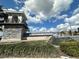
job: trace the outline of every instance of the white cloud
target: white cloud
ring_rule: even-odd
[[[41,27],[41,29],[40,27],[38,31],[41,32],[58,32],[57,28],[53,28],[53,27],[47,29],[46,27]]]
[[[74,25],[70,27],[71,26],[67,23],[63,24],[60,24],[55,28],[52,27],[47,29],[46,27],[40,27],[42,28],[37,27],[29,26],[30,32],[56,32],[67,31],[71,30],[72,31],[76,31],[74,30],[78,31],[79,25]]]
[[[73,15],[72,17],[68,18],[65,19],[65,22],[70,23],[72,25],[79,25],[79,14],[75,14],[77,15]]]
[[[60,15],[62,16],[58,15],[63,11],[69,10],[67,9],[71,6],[69,5],[74,1],[72,0],[15,0],[13,1],[17,4],[23,3],[26,5],[22,7],[19,11],[24,11],[25,14],[29,20],[29,21],[30,22],[39,23],[37,22],[41,23],[43,21],[40,19],[46,20],[46,18],[55,17],[59,19],[62,19],[68,16],[66,15]],[[28,15],[29,12],[27,11],[30,11],[35,12],[37,16],[35,17],[31,17]],[[30,19],[28,18],[30,17],[31,18]],[[31,19],[32,19],[32,20],[31,21]],[[36,19],[36,20],[35,21],[35,19]]]
[[[33,28],[32,32],[33,31],[34,32],[38,32],[38,28]]]
[[[69,18],[66,18],[65,21],[66,22],[70,24],[71,28],[68,26],[67,29],[69,30],[70,28],[73,32],[73,30],[77,30],[77,29],[79,26],[79,13],[78,13],[74,15]]]
[[[72,31],[78,31],[79,25],[74,25],[70,27],[70,26],[67,27],[67,31],[71,30]]]
[[[64,14],[65,15],[57,16],[57,19],[63,19],[67,18],[68,15]]]
[[[42,19],[40,18],[45,18],[44,20],[47,20],[45,19],[51,17],[57,17],[58,16],[59,17],[58,15],[63,11],[69,10],[67,9],[71,6],[69,5],[74,1],[72,0],[28,0],[25,2],[24,11],[25,13],[28,18],[27,13],[28,15],[28,10],[32,11],[33,13],[33,10],[36,14],[37,16],[38,14],[39,19],[37,20]],[[64,16],[65,15],[61,16],[60,17],[61,18],[66,17],[66,15]],[[41,17],[41,15],[42,15],[42,16]],[[40,20],[40,21],[41,21],[42,20]],[[39,21],[37,21],[37,22],[38,22]]]
[[[17,4],[20,3],[24,3],[24,0],[15,0],[13,1]]]
[[[9,8],[9,9],[6,10],[10,11],[17,11],[15,9]]]
[[[19,7],[23,7],[24,3],[26,0],[12,0],[16,3],[16,7],[14,8],[19,9]]]
[[[19,7],[17,6],[14,8],[19,9]]]
[[[38,32],[39,28],[37,27],[29,26],[30,32]]]
[[[70,6],[70,4],[74,1],[72,0],[54,0],[53,9],[54,12],[58,14],[63,11],[66,11]]]
[[[27,20],[28,18],[27,23],[32,23],[30,22],[37,23],[42,23],[39,16],[38,15],[34,17],[32,17],[28,15],[27,16]]]
[[[47,29],[46,27],[40,27],[42,28],[37,27],[29,26],[30,32],[58,32],[58,29],[57,28],[53,28],[53,27]]]
[[[63,24],[56,25],[58,26],[56,28],[52,28],[52,27],[48,29],[44,27],[37,29],[37,32],[41,31],[42,33],[43,31],[50,32],[56,32],[60,31],[58,32],[63,31],[69,31],[70,30],[75,31],[76,30],[77,31],[79,27],[79,14],[75,14],[77,15],[74,15],[69,18],[65,18],[64,22],[65,20],[65,23]]]
[[[58,32],[58,29],[56,28],[50,28],[49,27],[48,32]]]
[[[24,11],[25,8],[23,6],[20,10],[19,8],[19,11]]]
[[[39,32],[47,32],[47,29],[44,27],[43,27],[39,29]]]
[[[67,31],[69,29],[66,29],[70,26],[69,23],[64,23],[66,24],[61,24],[57,25],[58,32],[59,31]]]
[[[60,30],[58,31],[64,31],[73,30],[71,31],[77,30],[77,29],[79,26],[79,13],[74,15],[73,15],[69,18],[65,18],[64,22],[65,20],[65,24],[60,24],[56,27]]]
[[[47,16],[59,14],[61,11],[64,11],[68,9],[70,5],[73,1],[74,0],[29,0],[25,2],[26,10],[29,9],[35,11],[39,14],[40,12],[44,15]]]
[[[53,5],[52,2],[51,2],[48,0],[30,0],[26,1],[25,5],[27,10],[28,9],[38,12],[36,13],[40,13],[40,12],[44,14],[47,14],[52,10]],[[47,12],[48,12],[48,13],[47,13]]]
[[[79,25],[74,25],[73,27],[72,25],[72,30],[74,30],[78,31]]]
[[[73,13],[74,15],[79,13],[79,7],[76,9],[75,9]]]
[[[7,9],[2,9],[5,11],[17,11],[15,9],[11,8]]]
[[[57,28],[59,32],[63,31],[67,31],[71,30],[72,31],[76,31],[74,30],[79,31],[77,30],[79,27],[79,25],[75,25],[71,26],[67,23],[63,24],[59,24],[57,27]]]

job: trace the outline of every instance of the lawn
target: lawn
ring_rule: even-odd
[[[13,44],[4,44],[0,45],[0,57],[27,57],[31,58],[31,57],[35,58],[38,57],[36,58],[41,57],[47,57],[45,58],[50,57],[60,57],[61,54],[60,53],[56,48],[51,45],[46,42],[48,41],[30,41],[28,42],[24,42]]]

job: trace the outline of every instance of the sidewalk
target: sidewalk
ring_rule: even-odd
[[[79,59],[79,58],[72,58],[64,57],[65,56],[58,58],[0,58],[1,59]]]

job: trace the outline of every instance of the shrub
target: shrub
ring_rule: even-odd
[[[44,41],[34,41],[30,42],[25,42],[13,44],[4,44],[0,45],[0,58],[1,56],[8,57],[12,57],[10,56],[15,57],[44,57],[46,54],[46,57],[51,55],[51,53],[52,55],[55,50],[56,52],[55,48],[46,42]]]
[[[60,47],[61,51],[62,51],[68,55],[71,56],[75,57],[79,57],[79,42],[72,40],[71,41],[63,42],[61,42]]]

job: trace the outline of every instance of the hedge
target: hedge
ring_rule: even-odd
[[[79,42],[75,41],[69,41],[65,42],[63,42],[60,44],[60,48],[61,50],[62,51],[68,55],[71,56],[75,57],[79,57]]]

